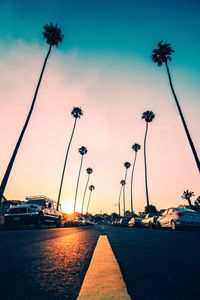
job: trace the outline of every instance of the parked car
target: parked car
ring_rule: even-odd
[[[131,218],[126,218],[124,217],[120,219],[119,224],[120,226],[124,227],[128,227],[128,223],[130,219]]]
[[[7,214],[5,214],[5,226],[6,228],[10,227],[14,227],[16,225],[28,225],[33,224],[36,228],[41,228],[43,224],[54,224],[57,226],[55,227],[60,227],[62,219],[62,212],[56,210],[56,203],[50,199],[44,196],[35,196],[33,197],[28,197],[28,202],[27,200],[24,204],[15,206],[10,208]]]
[[[130,219],[128,223],[128,227],[140,227],[141,225],[142,217],[140,216],[134,215],[136,216],[134,216]]]
[[[158,228],[162,228],[167,227],[173,229],[171,230],[176,230],[177,228],[190,227],[195,227],[200,228],[200,214],[195,211],[190,209],[178,208],[170,208],[166,210],[165,210],[162,215],[157,219],[156,226]]]
[[[156,223],[159,216],[157,215],[159,214],[153,213],[148,213],[141,221],[141,226],[145,227],[154,228],[156,227]]]

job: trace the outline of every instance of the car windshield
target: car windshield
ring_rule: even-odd
[[[176,208],[176,211],[180,212],[189,213],[196,213],[196,211],[191,209],[181,208]]]
[[[45,206],[45,200],[29,200],[25,203],[27,204],[36,205],[42,206]]]

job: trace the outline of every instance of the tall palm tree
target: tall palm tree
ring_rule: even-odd
[[[137,155],[137,153],[141,148],[140,144],[135,143],[135,144],[132,145],[132,149],[135,153],[133,165],[131,177],[131,210],[133,216],[133,177],[135,166]]]
[[[57,211],[59,208],[60,200],[62,189],[63,182],[64,178],[65,170],[67,161],[70,148],[72,140],[74,133],[76,127],[77,121],[83,114],[83,112],[81,108],[79,107],[73,107],[71,114],[74,118],[74,123],[71,135],[70,140],[68,144],[68,145],[64,162],[64,164],[61,179],[59,191],[57,202]]]
[[[86,147],[83,146],[78,149],[78,150],[81,155],[81,161],[79,170],[77,182],[75,195],[74,208],[74,212],[75,214],[76,205],[78,190],[80,177],[82,166],[83,161],[83,157],[86,153],[87,154],[88,151]]]
[[[155,116],[155,114],[151,111],[146,111],[142,113],[142,119],[144,119],[146,123],[146,127],[144,141],[144,156],[145,172],[145,182],[146,192],[146,196],[147,206],[149,206],[149,199],[148,190],[147,173],[147,166],[146,149],[146,143],[148,128],[148,124],[153,121],[153,120]]]
[[[96,188],[95,187],[94,185],[90,185],[89,188],[90,191],[89,198],[87,206],[86,214],[88,214],[88,211],[91,198],[92,191]]]
[[[52,49],[52,45],[58,47],[59,43],[61,43],[63,39],[64,35],[63,36],[61,29],[56,25],[58,24],[54,25],[51,23],[49,25],[45,25],[44,28],[43,37],[46,41],[46,42],[49,46],[49,48],[43,64],[43,65],[39,78],[34,95],[33,97],[31,106],[25,122],[17,142],[10,160],[0,186],[0,200],[2,197],[5,189],[15,160],[16,156],[22,140],[27,127],[33,111],[35,104],[37,96],[42,79],[43,75],[47,62],[48,59]]]
[[[86,196],[87,188],[89,183],[90,175],[93,173],[93,169],[89,167],[89,168],[86,169],[86,171],[88,175],[88,176],[84,192],[82,203],[81,214],[83,214],[83,210],[85,197]]]
[[[189,206],[192,206],[191,199],[191,197],[195,196],[194,193],[194,192],[187,190],[185,192],[184,190],[182,197],[181,195],[182,199],[183,199],[187,200],[189,204]]]
[[[124,178],[125,182],[125,183],[123,187],[123,201],[124,215],[125,217],[125,188],[127,175],[128,167],[129,169],[131,165],[130,162],[125,162],[124,165],[125,169],[126,167],[125,176],[125,180]]]
[[[121,199],[121,195],[123,187],[125,184],[126,183],[125,180],[121,180],[120,182],[121,186],[119,196],[118,206],[119,212],[119,218],[121,214],[121,205],[120,207]]]
[[[162,64],[165,64],[168,76],[170,87],[176,104],[178,109],[179,114],[183,124],[184,129],[194,157],[197,167],[200,173],[200,161],[198,157],[197,152],[194,145],[188,129],[187,125],[180,106],[179,102],[175,93],[175,92],[172,81],[171,76],[169,69],[168,61],[171,61],[171,54],[175,52],[172,48],[170,44],[166,43],[164,43],[162,39],[157,45],[157,48],[153,49],[152,54],[152,59],[158,66],[162,66]]]

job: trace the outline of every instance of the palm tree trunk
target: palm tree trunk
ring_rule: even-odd
[[[189,199],[187,199],[190,207],[192,206],[191,200]]]
[[[37,96],[38,92],[42,79],[43,75],[46,65],[47,61],[51,51],[51,47],[53,47],[50,45],[48,52],[44,61],[42,69],[40,75],[39,79],[35,92],[30,109],[24,125],[14,150],[12,156],[8,165],[2,181],[1,183],[0,190],[0,203],[6,187],[8,179],[12,169],[16,156],[22,140],[27,127],[32,113],[33,111]]]
[[[125,192],[126,180],[127,174],[127,170],[126,168],[125,177],[125,183],[123,187],[123,200],[124,214],[124,218],[125,216]]]
[[[146,143],[148,128],[148,122],[146,122],[146,128],[144,142],[144,157],[145,173],[145,182],[146,192],[146,196],[147,206],[149,206],[149,200],[148,189],[147,174],[147,166],[146,151]]]
[[[135,156],[132,170],[131,179],[131,210],[133,216],[133,177],[135,165],[136,162],[137,152],[135,152]]]
[[[88,201],[86,213],[88,214],[88,211],[91,198],[92,191],[90,191],[89,200]]]
[[[87,189],[89,182],[90,174],[88,174],[88,177],[85,189],[83,198],[82,203],[81,213],[83,216],[83,210],[85,197],[86,195]]]
[[[76,204],[78,191],[80,176],[82,167],[83,159],[83,155],[81,155],[81,161],[79,171],[77,183],[76,188],[75,197],[74,208],[74,212],[75,214]]]
[[[121,186],[119,196],[118,208],[119,210],[119,217],[120,219],[121,209],[120,204],[121,200],[120,202],[121,198],[121,195],[123,186]]]
[[[174,90],[173,86],[169,69],[168,63],[166,61],[165,63],[166,67],[169,81],[170,85],[174,98],[175,101],[179,112],[179,114],[181,118],[188,140],[189,143],[195,160],[197,167],[200,173],[200,162],[195,148],[191,137],[185,120],[180,106],[176,95]]]
[[[77,118],[75,118],[74,124],[70,139],[67,150],[65,158],[63,170],[61,178],[60,186],[59,191],[57,203],[57,210],[59,210],[60,200],[62,188],[64,177],[66,165],[68,157],[69,151],[71,144],[75,129],[77,120]]]

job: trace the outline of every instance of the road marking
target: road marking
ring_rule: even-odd
[[[107,236],[101,235],[98,240],[91,262],[82,285],[79,295],[77,299],[80,300],[112,300],[110,299],[119,300],[129,300],[131,299],[127,291],[126,286],[121,273],[119,266],[112,250],[109,242]]]

